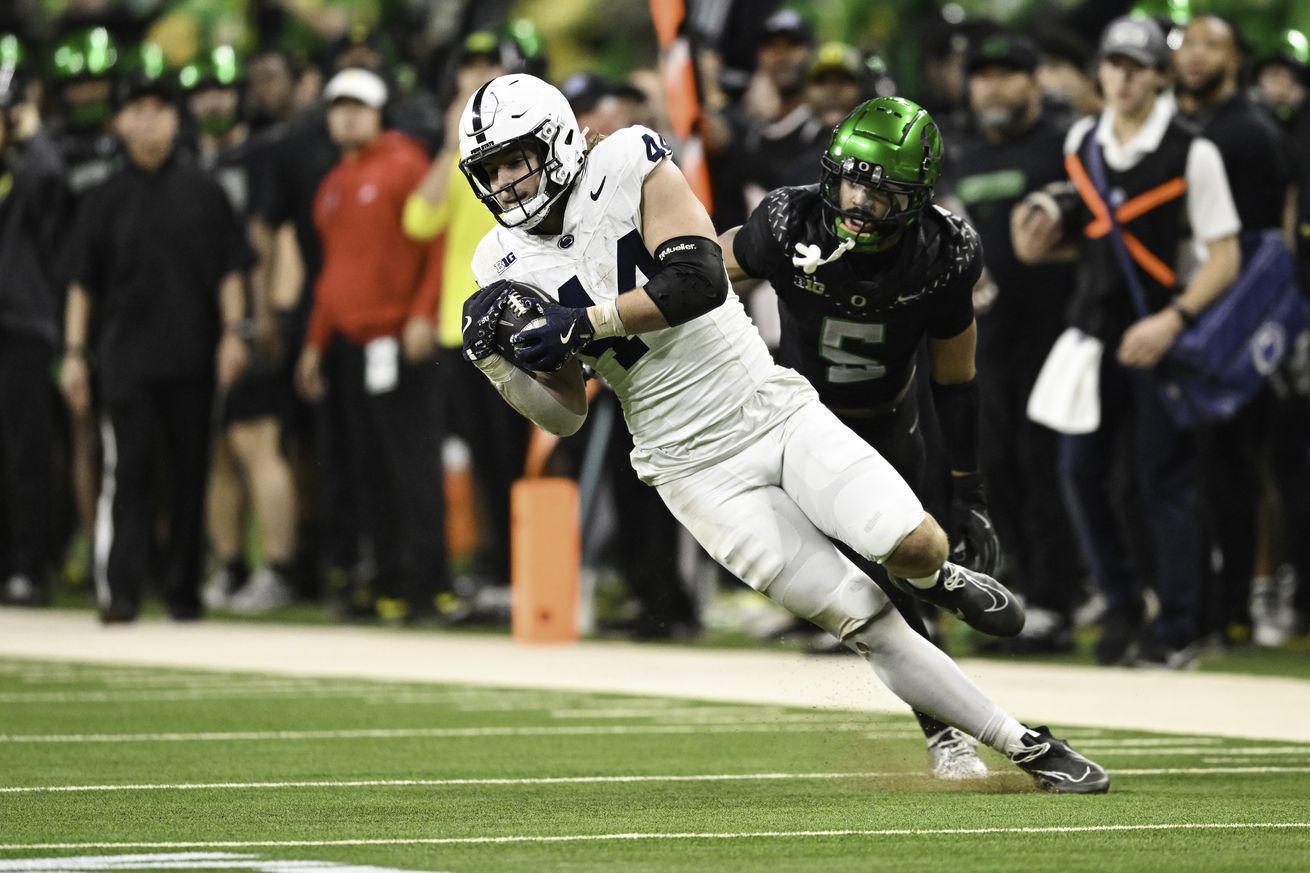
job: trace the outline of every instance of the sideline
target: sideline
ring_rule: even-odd
[[[301,848],[369,846],[463,845],[600,842],[650,840],[724,840],[780,838],[876,837],[1017,834],[1056,834],[1147,831],[1260,830],[1295,830],[1310,829],[1310,822],[1263,822],[1213,823],[1168,823],[1071,826],[909,829],[864,829],[714,833],[708,832],[582,834],[564,835],[518,835],[471,837],[332,840],[143,842],[18,844],[0,844],[0,851],[228,848]]]
[[[908,779],[937,782],[936,776],[920,771],[888,771],[880,772],[776,773],[598,776],[556,777],[347,780],[217,783],[174,783],[37,786],[0,786],[0,794],[93,793],[133,791],[256,790],[308,788],[415,787],[434,787],[558,785],[786,781]],[[1137,777],[1191,775],[1274,775],[1310,773],[1310,766],[1232,767],[1113,769],[1115,778],[1126,776]],[[1025,774],[1017,770],[989,771],[984,778],[1022,779]]]
[[[715,650],[647,644],[587,642],[565,647],[523,647],[500,635],[408,632],[366,627],[211,623],[179,625],[163,620],[146,620],[130,626],[100,627],[89,613],[0,609],[0,656],[319,677],[329,677],[667,696],[708,701],[905,714],[907,707],[881,686],[861,659],[751,650]],[[1002,706],[1029,723],[1241,737],[1290,742],[1310,742],[1310,681],[1291,678],[1064,666],[963,659],[960,667]]]

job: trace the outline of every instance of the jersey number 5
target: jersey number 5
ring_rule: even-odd
[[[648,282],[659,271],[658,265],[647,250],[644,241],[637,230],[633,229],[617,241],[617,263],[616,282],[619,293],[637,287],[636,273],[639,269]],[[630,368],[649,351],[649,346],[638,337],[618,337],[589,342],[581,353],[597,359],[612,350],[616,360],[625,370]],[[592,306],[595,302],[586,292],[576,274],[558,288],[559,303],[569,307],[584,308]]]
[[[827,369],[827,382],[834,384],[847,384],[880,379],[886,374],[886,368],[876,359],[851,351],[850,345],[876,346],[884,342],[885,324],[857,322],[825,317],[820,334],[820,357],[831,364]]]

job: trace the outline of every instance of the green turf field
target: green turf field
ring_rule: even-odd
[[[0,660],[0,870],[99,870],[438,871],[695,871],[1141,871],[1306,871],[1310,865],[1310,745],[1056,728],[1112,771],[1112,793],[1097,798],[1034,793],[1027,777],[992,755],[996,776],[982,783],[948,786],[927,778],[923,745],[910,718],[605,695],[278,677]]]

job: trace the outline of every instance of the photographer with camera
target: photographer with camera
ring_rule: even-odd
[[[1218,148],[1179,121],[1173,97],[1166,92],[1170,52],[1160,28],[1150,19],[1126,17],[1113,21],[1102,36],[1098,73],[1108,108],[1098,117],[1083,119],[1072,128],[1065,144],[1066,167],[1082,202],[1073,210],[1047,196],[1022,203],[1012,216],[1015,253],[1025,263],[1077,256],[1075,296],[1070,309],[1071,341],[1092,354],[1082,356],[1090,403],[1082,419],[1065,428],[1060,453],[1061,478],[1072,521],[1087,562],[1108,604],[1094,655],[1101,664],[1137,663],[1177,669],[1188,665],[1197,633],[1203,563],[1195,437],[1172,420],[1162,397],[1156,368],[1188,325],[1225,292],[1238,274],[1240,225]],[[1140,511],[1154,549],[1154,572],[1133,562],[1108,490],[1124,431],[1131,432]],[[1147,629],[1142,590],[1151,579],[1161,607],[1153,626]],[[1037,390],[1062,350],[1062,336],[1038,381]]]

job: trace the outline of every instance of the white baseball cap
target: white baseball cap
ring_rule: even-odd
[[[348,68],[337,73],[329,81],[324,90],[324,99],[329,103],[342,99],[353,99],[373,108],[381,109],[386,103],[388,98],[387,86],[377,74],[361,68]]]

